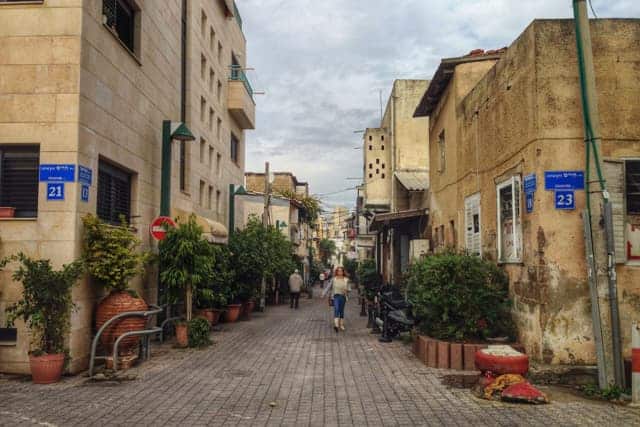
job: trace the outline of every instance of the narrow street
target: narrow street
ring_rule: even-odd
[[[27,381],[0,380],[0,425],[9,425],[230,425],[485,425],[628,425],[639,420],[634,410],[577,399],[561,399],[544,406],[511,405],[482,401],[471,396],[468,390],[452,389],[440,384],[442,372],[424,366],[413,357],[408,346],[399,342],[383,345],[370,335],[353,301],[348,306],[348,332],[336,335],[329,325],[329,311],[323,299],[302,299],[300,309],[294,312],[286,306],[270,307],[265,315],[257,314],[252,321],[222,325],[222,331],[212,333],[216,344],[204,350],[171,350],[157,347],[152,361],[133,370],[138,378],[120,383],[90,383],[81,375],[50,386],[36,386]]]

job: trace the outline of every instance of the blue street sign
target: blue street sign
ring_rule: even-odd
[[[52,201],[60,201],[64,200],[64,183],[60,182],[53,183],[47,183],[47,200]]]
[[[75,164],[41,164],[39,168],[39,181],[71,182],[75,181]]]
[[[92,183],[92,169],[85,167],[81,165],[78,165],[78,182],[85,183],[89,185],[93,184]]]
[[[561,210],[575,210],[575,195],[573,190],[555,190],[555,208]]]
[[[89,200],[90,186],[86,184],[82,184],[81,189],[81,201],[86,202],[90,201]]]
[[[524,175],[523,184],[523,188],[525,193],[531,193],[536,191],[537,187],[537,182],[536,175],[534,174],[530,174],[525,176]]]
[[[526,212],[529,213],[533,212],[534,204],[534,192],[527,192],[526,195]]]
[[[545,190],[584,190],[584,171],[545,171]]]

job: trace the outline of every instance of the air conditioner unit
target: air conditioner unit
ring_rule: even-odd
[[[430,241],[427,239],[415,239],[410,241],[409,248],[409,255],[411,260],[422,257],[427,255],[430,249]]]

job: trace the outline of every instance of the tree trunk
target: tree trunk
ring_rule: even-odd
[[[192,285],[189,283],[186,288],[185,298],[186,320],[191,322],[192,318]]]

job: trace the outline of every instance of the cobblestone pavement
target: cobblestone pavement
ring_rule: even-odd
[[[93,383],[82,377],[74,377],[52,386],[35,386],[26,381],[0,380],[0,425],[74,425],[83,426],[106,425],[288,425],[292,426],[353,425],[640,425],[640,411],[581,399],[554,399],[553,404],[541,406],[512,405],[475,399],[468,390],[448,388],[440,383],[442,372],[425,367],[413,357],[409,347],[401,343],[381,344],[368,331],[353,302],[348,303],[347,333],[336,334],[330,327],[330,313],[325,301],[301,299],[299,311],[292,311],[286,306],[270,307],[266,314],[255,315],[253,321],[224,325],[221,332],[214,332],[215,345],[203,350],[175,350],[164,347],[155,350],[153,359],[136,370],[138,379],[119,383]]]

